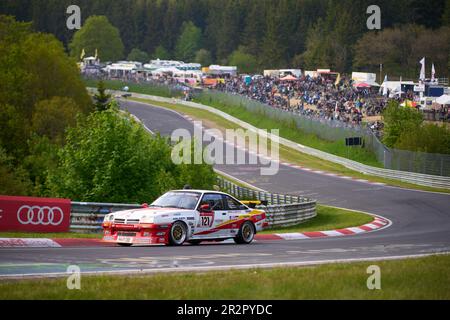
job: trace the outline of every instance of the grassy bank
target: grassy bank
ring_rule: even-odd
[[[367,179],[374,182],[378,182],[393,186],[411,189],[446,193],[450,193],[450,190],[417,185],[396,180],[367,175],[351,170],[341,165],[337,164],[317,158],[279,144],[280,160],[313,169],[320,170],[361,179]],[[236,129],[241,127],[236,124],[208,111],[189,107],[183,105],[177,104],[160,102],[148,99],[130,98],[130,100],[146,103],[170,109],[189,116],[196,120],[202,120],[205,127],[216,128],[222,131],[226,129]],[[265,127],[254,125],[261,129]]]
[[[381,165],[377,160],[374,153],[362,148],[347,148],[344,141],[336,141],[334,142],[321,139],[314,135],[306,133],[299,129],[292,122],[275,119],[270,118],[264,114],[248,111],[245,107],[226,104],[222,102],[199,97],[196,101],[197,102],[216,108],[259,128],[270,129],[280,129],[280,136],[298,143],[320,150],[369,165],[374,166],[381,167]],[[130,92],[167,97],[174,96],[169,89],[162,87],[161,88],[148,85],[134,84],[128,84],[122,81],[108,80],[104,82],[107,89],[119,90],[126,85],[130,88]],[[96,87],[97,82],[93,80],[85,80],[86,85],[92,87]]]
[[[242,106],[232,105],[226,104],[222,102],[213,100],[198,98],[196,102],[213,107],[229,114],[258,128],[269,129],[280,129],[280,136],[300,144],[307,146],[332,154],[353,160],[370,166],[383,167],[378,161],[374,153],[362,148],[350,148],[345,146],[345,141],[328,141],[320,138],[313,134],[309,134],[299,129],[294,122],[285,120],[272,118],[261,112],[252,112]]]
[[[330,264],[311,267],[293,268],[258,269],[238,271],[176,274],[162,274],[147,276],[85,276],[81,278],[81,290],[68,290],[66,284],[67,278],[62,279],[6,281],[0,282],[0,299],[167,299],[282,299],[450,299],[450,279],[447,274],[450,267],[450,254],[420,258],[390,261],[366,262],[347,264]],[[367,289],[367,268],[371,265],[378,265],[381,271],[381,290],[371,290]]]
[[[158,85],[151,86],[147,84],[130,83],[122,81],[116,80],[104,80],[105,88],[107,89],[120,91],[123,87],[128,86],[130,92],[134,92],[138,93],[158,96],[165,97],[172,97],[179,94],[178,92],[171,90],[167,87],[163,86],[156,86]],[[88,87],[96,88],[98,81],[94,80],[84,79],[84,84]]]

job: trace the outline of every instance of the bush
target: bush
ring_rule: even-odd
[[[165,138],[158,136],[151,136],[134,120],[129,116],[121,114],[115,107],[102,112],[95,112],[88,116],[85,121],[80,121],[76,127],[69,130],[65,147],[60,151],[58,168],[50,171],[48,179],[48,187],[54,195],[81,201],[116,202],[140,203],[150,202],[162,193],[171,189],[180,188],[188,182],[195,188],[203,187],[211,189],[215,179],[211,178],[212,168],[204,168],[200,171],[190,165],[175,166],[171,158],[171,147]]]

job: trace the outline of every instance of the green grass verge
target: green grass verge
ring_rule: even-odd
[[[68,290],[66,285],[67,279],[11,280],[0,282],[0,300],[13,299],[230,299],[234,300],[251,299],[428,299],[450,299],[450,278],[448,272],[450,265],[450,254],[422,258],[388,261],[351,263],[352,264],[331,264],[309,267],[241,270],[218,272],[171,274],[161,274],[145,276],[82,276],[81,281],[81,290]],[[371,290],[367,289],[367,268],[371,265],[378,265],[381,271],[381,290]]]
[[[207,97],[203,98],[201,97],[195,100],[197,102],[210,106],[227,113],[255,126],[260,128],[271,129],[280,129],[280,136],[298,143],[320,150],[372,166],[383,167],[376,158],[374,153],[362,148],[350,148],[346,147],[344,141],[328,141],[320,138],[313,134],[309,134],[299,129],[296,125],[289,121],[271,118],[261,113],[248,111],[245,107],[226,104],[220,101],[211,100]],[[114,80],[104,80],[106,89],[119,90],[127,85],[131,92],[167,97],[173,97],[174,93],[170,89],[162,87],[139,84],[129,84],[125,82]],[[86,85],[92,87],[96,87],[98,81],[92,80],[85,80]]]
[[[121,91],[123,87],[128,86],[130,92],[166,97],[170,97],[179,96],[178,92],[171,90],[167,87],[163,86],[152,86],[148,84],[143,85],[145,84],[130,83],[122,81],[116,80],[103,80],[106,89]],[[97,88],[98,81],[89,79],[83,79],[83,81],[87,87]]]
[[[83,238],[102,239],[102,233],[75,233],[71,232],[65,233],[44,233],[10,232],[0,232],[0,238],[56,238]]]
[[[345,141],[328,141],[320,138],[313,134],[309,134],[299,129],[293,121],[289,121],[271,118],[263,113],[259,112],[252,112],[242,106],[238,106],[226,104],[219,101],[200,98],[196,102],[213,107],[259,128],[270,129],[280,129],[280,136],[300,144],[307,146],[332,154],[353,160],[370,166],[383,167],[378,161],[374,153],[362,148],[349,148],[345,146]]]
[[[269,229],[260,233],[263,234],[284,233],[317,231],[323,231],[340,229],[360,226],[372,222],[374,218],[370,215],[360,212],[325,206],[321,205],[317,205],[317,215],[314,219],[298,225],[283,228]]]
[[[280,144],[280,156],[281,160],[298,165],[317,170],[321,170],[347,176],[354,177],[360,179],[367,179],[374,182],[378,182],[397,187],[434,192],[450,193],[450,189],[445,189],[422,186],[396,180],[367,175],[349,169],[341,165],[337,164],[312,156],[306,154]],[[205,126],[216,128],[220,130],[241,128],[240,126],[219,116],[208,111],[189,107],[178,104],[166,103],[156,101],[147,99],[129,98],[130,100],[147,103],[176,111],[183,114],[188,115],[197,120],[203,120]],[[254,126],[265,129],[268,129],[259,125]]]

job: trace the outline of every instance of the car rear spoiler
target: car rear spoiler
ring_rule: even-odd
[[[251,208],[255,208],[257,205],[261,205],[266,206],[268,205],[268,201],[266,200],[245,200],[240,202],[246,205]]]

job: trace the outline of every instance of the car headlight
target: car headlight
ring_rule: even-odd
[[[110,215],[106,215],[104,219],[105,222],[112,221],[114,220],[114,215],[108,214]]]

